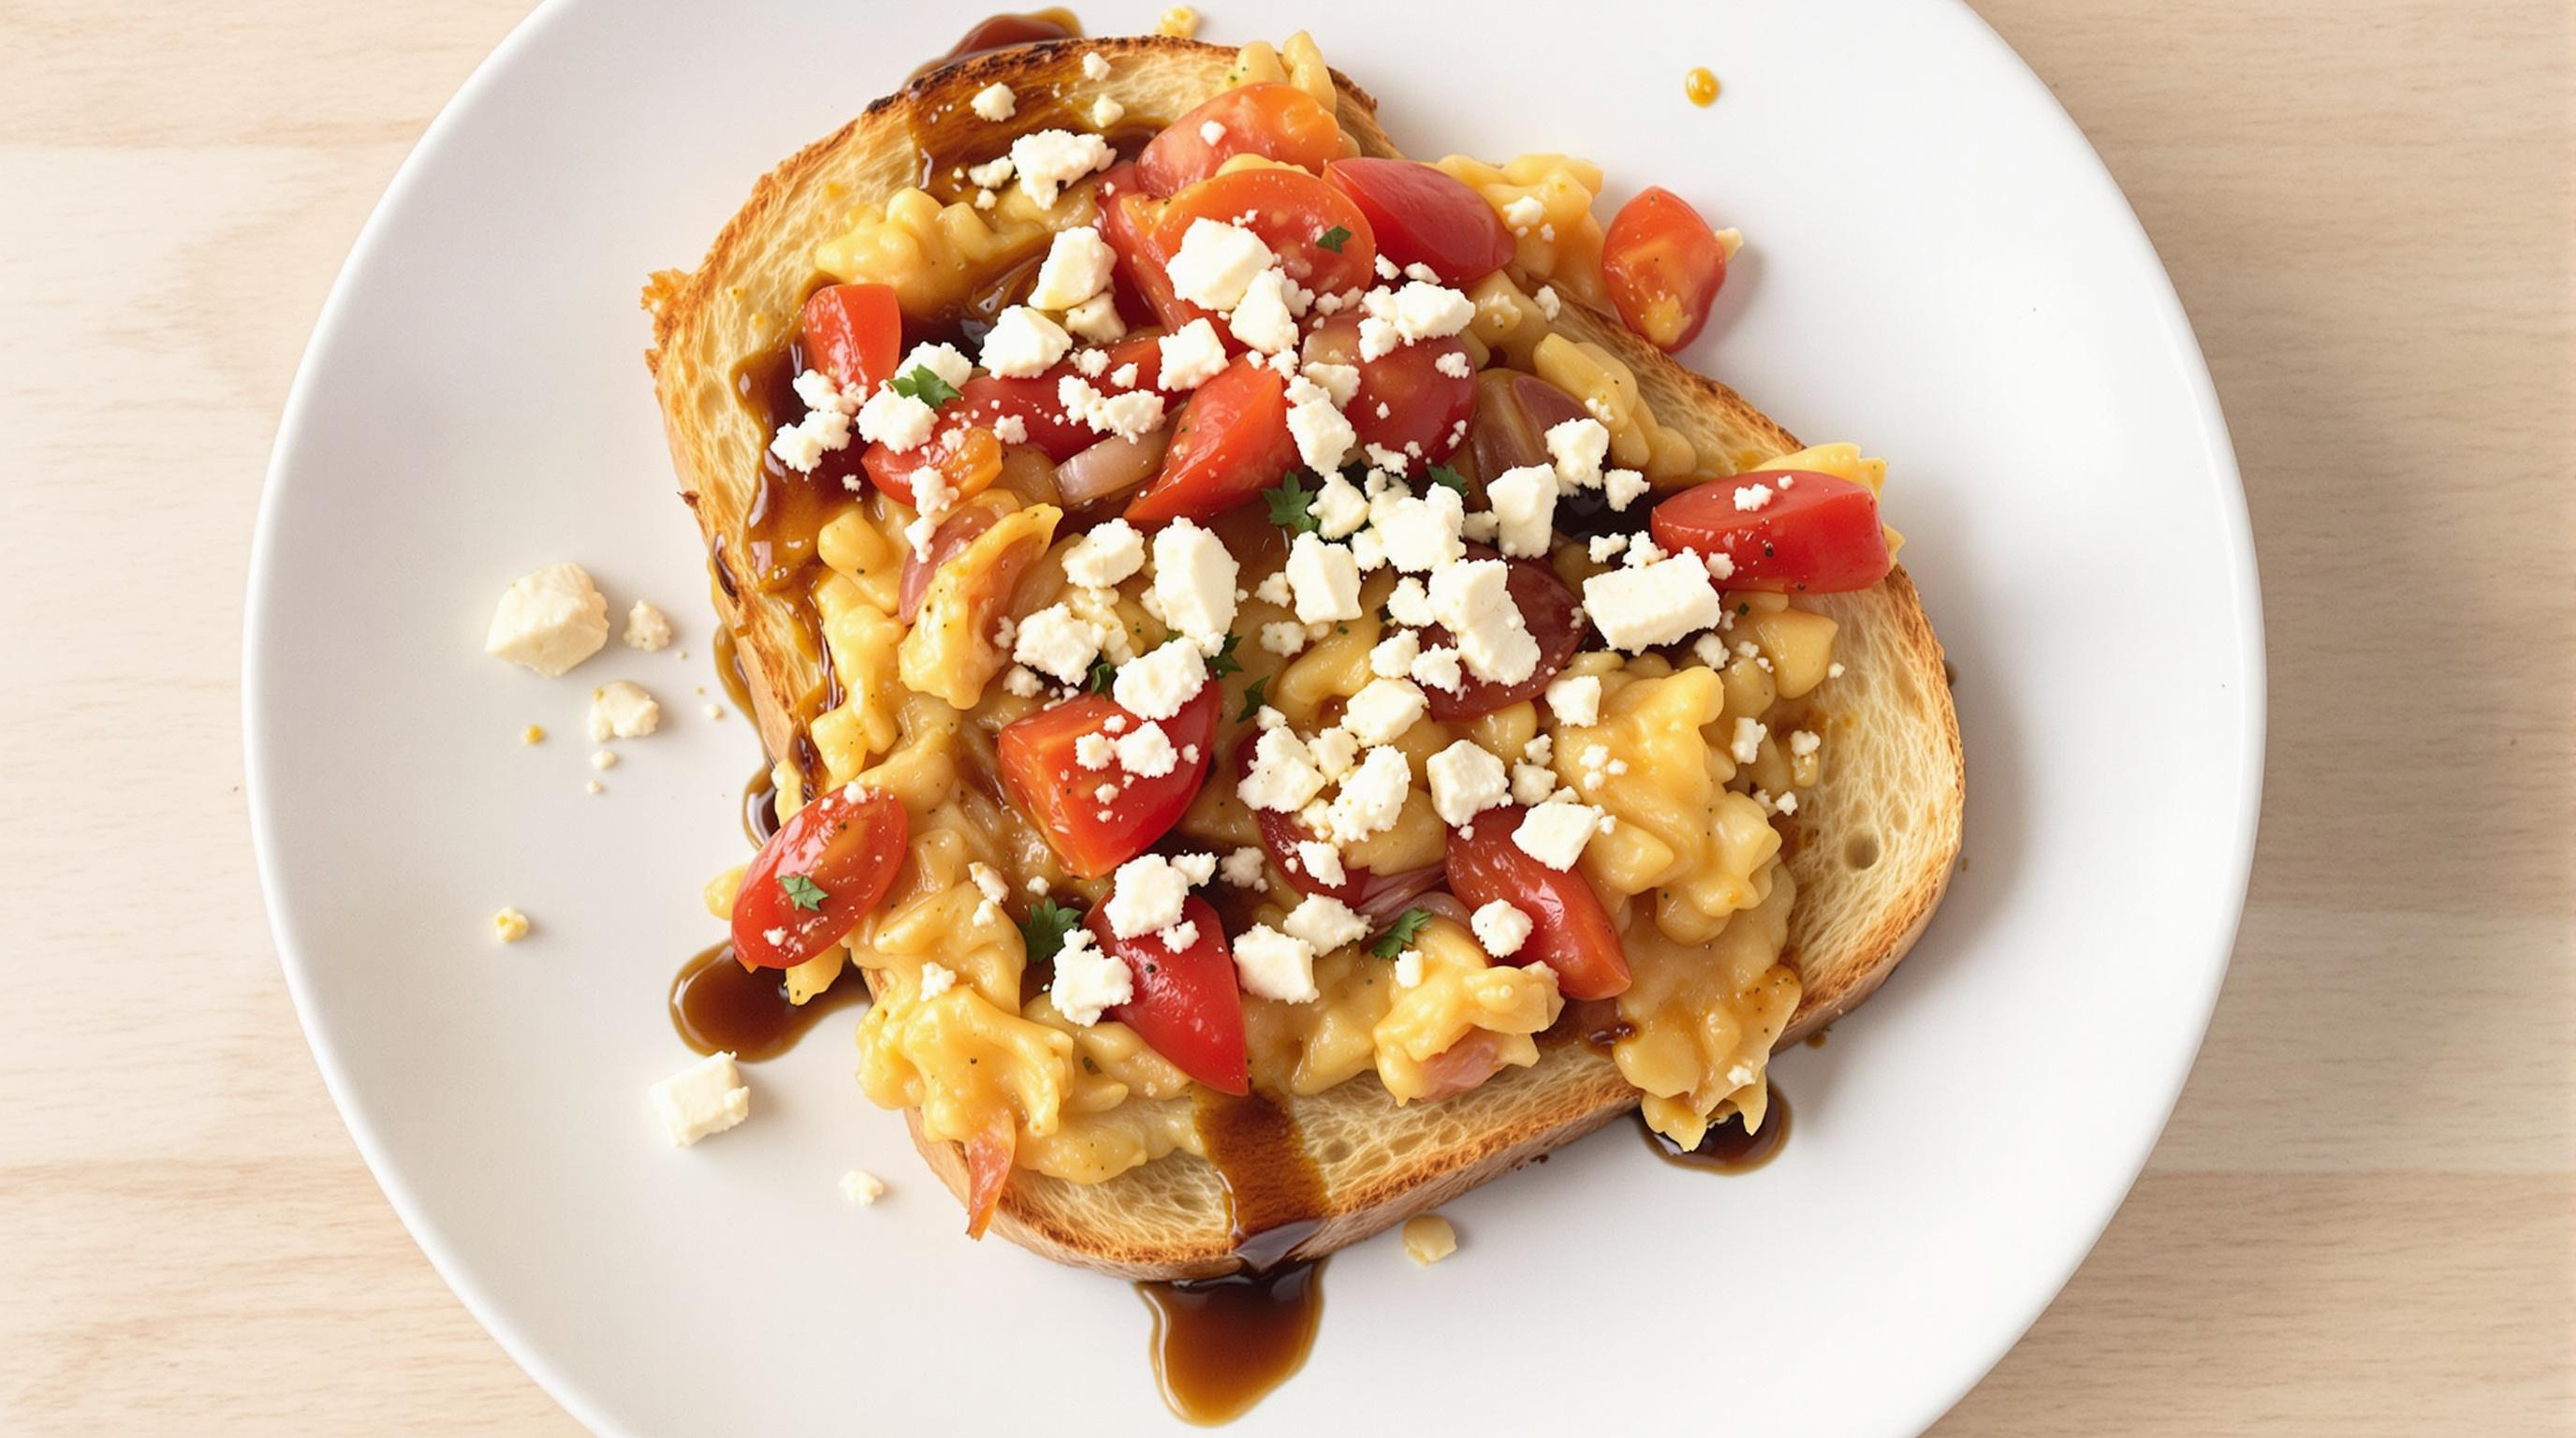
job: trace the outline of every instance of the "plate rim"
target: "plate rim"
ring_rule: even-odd
[[[411,1241],[484,1332],[560,1407],[595,1434],[629,1434],[586,1389],[504,1316],[495,1299],[467,1275],[461,1257],[394,1170],[382,1136],[363,1119],[338,1046],[320,1012],[294,918],[271,858],[281,846],[282,818],[268,801],[267,775],[273,772],[260,676],[272,625],[274,550],[320,373],[314,361],[340,327],[358,276],[386,237],[388,212],[420,180],[428,160],[490,85],[540,36],[590,0],[543,0],[483,57],[425,127],[376,199],[337,271],[297,360],[263,477],[249,549],[240,676],[245,799],[265,915],[297,1021],[341,1123]],[[2218,874],[2234,876],[2213,894],[2211,930],[2187,1004],[2191,1034],[2155,1087],[2162,1116],[2142,1132],[2113,1185],[2084,1210],[2091,1236],[2064,1258],[2042,1299],[1983,1361],[1948,1385],[1927,1385],[1915,1430],[1928,1429],[1984,1380],[2052,1307],[2122,1208],[2169,1123],[2202,1047],[2240,932],[2259,828],[2268,726],[2268,654],[2250,509],[2224,409],[2188,313],[2137,212],[2094,146],[2051,88],[1967,0],[1942,0],[1937,8],[1968,21],[1970,33],[2075,141],[2087,163],[2082,180],[2107,196],[2127,224],[2119,233],[2153,277],[2144,295],[2195,417],[2215,501],[2228,603],[2237,620],[2232,664],[2236,690],[2236,805],[2218,850]]]

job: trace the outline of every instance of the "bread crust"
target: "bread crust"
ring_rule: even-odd
[[[1137,120],[1164,124],[1214,90],[1235,51],[1163,36],[1051,42],[976,56],[948,66],[883,99],[763,177],[693,271],[656,274],[644,293],[654,335],[647,354],[682,492],[716,558],[739,541],[766,436],[733,397],[730,366],[784,334],[811,274],[810,254],[855,202],[881,200],[913,176],[909,107],[955,105],[987,85],[1044,83],[1091,51],[1111,60],[1112,77],[1088,88],[1117,98]],[[1810,601],[1837,620],[1851,676],[1836,683],[1831,776],[1786,824],[1784,852],[1800,891],[1789,938],[1805,991],[1781,1044],[1812,1033],[1873,994],[1925,929],[1943,894],[1960,844],[1965,766],[1938,640],[1902,567],[1872,590]],[[1598,1128],[1637,1106],[1637,1095],[1604,1055],[1570,1040],[1545,1049],[1539,1061],[1442,1103],[1399,1106],[1367,1075],[1313,1097],[1284,1100],[1321,1172],[1326,1209],[1292,1256],[1314,1259],[1375,1233]],[[1086,1186],[1019,1171],[1004,1193],[992,1231],[1058,1262],[1143,1280],[1212,1276],[1241,1266],[1222,1177],[1204,1159],[1178,1152],[1107,1182]],[[1630,366],[1658,420],[1702,442],[1778,455],[1801,448],[1796,439],[1725,385],[1682,368],[1604,315],[1566,303],[1557,328],[1610,349]],[[817,671],[793,609],[718,578],[714,598],[736,640],[765,746],[784,755],[796,733],[790,697],[808,692]],[[1336,72],[1341,124],[1370,155],[1398,154],[1374,118],[1375,100]],[[906,1118],[928,1165],[963,1200],[967,1179],[958,1146],[924,1139],[917,1111]]]

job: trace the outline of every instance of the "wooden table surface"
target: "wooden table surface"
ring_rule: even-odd
[[[2224,397],[2251,498],[2269,627],[2272,725],[2261,845],[2235,965],[2199,1066],[2148,1171],[2088,1263],[2027,1338],[1937,1431],[1951,1435],[2576,1433],[2576,965],[2571,965],[2571,653],[2576,653],[2576,9],[2564,0],[1985,0],[1979,7],[2059,94],[2123,183],[2181,290]],[[272,431],[306,333],[358,225],[430,117],[519,16],[521,3],[196,5],[20,0],[0,6],[0,432],[14,452],[0,552],[12,693],[0,708],[0,937],[9,983],[0,1066],[0,1433],[572,1432],[447,1291],[397,1223],[328,1102],[292,1015],[259,907],[242,798],[237,679],[247,543]]]

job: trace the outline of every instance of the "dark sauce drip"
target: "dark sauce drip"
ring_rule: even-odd
[[[765,845],[780,827],[776,809],[777,792],[773,768],[763,765],[744,786],[742,804],[742,822],[746,837],[756,849]]]
[[[667,1001],[671,1020],[681,1039],[701,1055],[729,1051],[742,1061],[757,1062],[783,1054],[828,1013],[864,1000],[866,986],[847,976],[802,1006],[788,1002],[782,970],[748,969],[736,959],[730,942],[712,946],[692,958],[673,980]]]
[[[1240,1098],[1203,1094],[1195,1116],[1200,1137],[1227,1190],[1233,1241],[1243,1270],[1220,1278],[1137,1285],[1155,1315],[1152,1349],[1158,1382],[1173,1412],[1192,1423],[1215,1424],[1238,1416],[1302,1367],[1311,1349],[1321,1310],[1321,1262],[1294,1259],[1295,1249],[1319,1229],[1326,1206],[1323,1182],[1289,1114],[1263,1094]]]
[[[742,664],[738,642],[730,629],[719,629],[714,640],[714,666],[722,687],[739,711],[747,715],[753,712],[751,691]]]
[[[957,60],[989,51],[1051,40],[1081,37],[1083,32],[1079,20],[1069,8],[1051,7],[1030,13],[998,13],[974,25],[948,52],[916,67],[907,77],[907,82],[916,81]]]
[[[1710,1127],[1698,1146],[1686,1151],[1646,1126],[1641,1113],[1638,1129],[1657,1156],[1674,1165],[1702,1172],[1741,1174],[1760,1169],[1774,1159],[1785,1144],[1792,1126],[1788,1100],[1774,1087],[1770,1093],[1768,1109],[1760,1130],[1748,1133],[1739,1114]]]

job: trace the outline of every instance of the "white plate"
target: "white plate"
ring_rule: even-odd
[[[1240,1432],[1425,1431],[1712,1422],[1741,1433],[1900,1434],[1928,1425],[2042,1310],[2104,1225],[2153,1144],[2201,1037],[2237,922],[2257,809],[2263,685],[2256,583],[2240,486],[2208,375],[2167,280],[2117,189],[2043,86],[1961,5],[1683,6],[1657,22],[1596,26],[1360,0],[1316,0],[1289,10],[1216,9],[1213,39],[1295,19],[1384,104],[1387,127],[1415,153],[1563,150],[1600,159],[1618,198],[1663,182],[1752,237],[1694,360],[1808,437],[1857,439],[1894,462],[1887,506],[1956,668],[1972,776],[1967,859],[1935,927],[1880,999],[1777,1067],[1798,1122],[1784,1157],[1756,1177],[1710,1180],[1656,1164],[1624,1126],[1450,1205],[1465,1247],[1427,1273],[1382,1239],[1333,1259],[1314,1358]],[[756,744],[743,717],[702,717],[711,612],[641,364],[643,275],[694,260],[758,175],[952,41],[967,11],[834,0],[724,15],[689,0],[590,0],[541,10],[466,85],[392,184],[327,305],[284,419],[259,530],[246,669],[251,794],[270,906],[296,1003],[339,1109],[398,1211],[462,1299],[551,1394],[605,1433],[921,1432],[1026,1418],[1077,1432],[1168,1428],[1147,1367],[1147,1312],[1127,1287],[961,1237],[959,1211],[851,1080],[847,1013],[787,1059],[753,1069],[754,1120],[691,1151],[665,1148],[645,1113],[644,1087],[689,1059],[663,1018],[665,980],[715,933],[697,887],[743,853],[734,813]],[[645,595],[675,614],[688,659],[615,647],[552,683],[478,653],[489,605],[510,578],[563,557],[591,566],[619,609]],[[585,796],[588,688],[619,676],[661,693],[670,722]],[[854,1164],[890,1178],[887,1202],[856,1212],[833,1185]],[[534,939],[496,950],[485,921],[504,902],[536,917]],[[1101,32],[1148,27],[1160,3],[1083,7]],[[1724,80],[1714,109],[1684,103],[1681,72],[1703,63]]]

